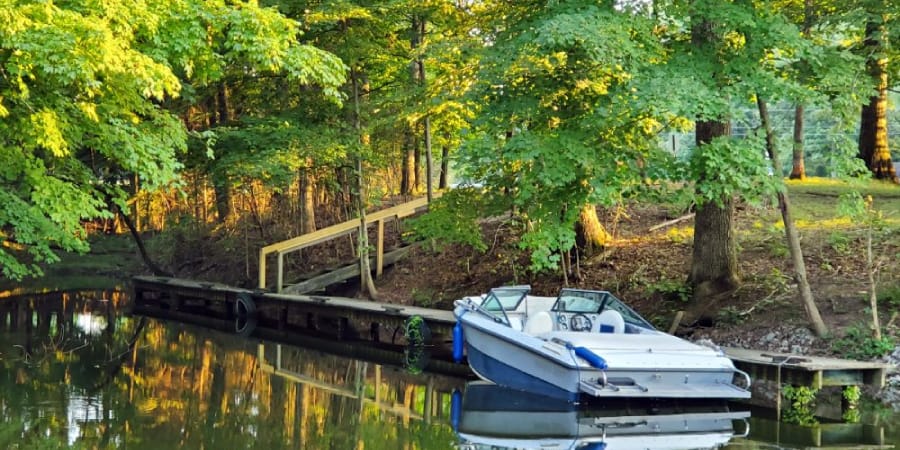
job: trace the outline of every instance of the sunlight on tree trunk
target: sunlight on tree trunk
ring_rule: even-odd
[[[581,243],[586,255],[591,255],[595,251],[603,248],[611,241],[611,237],[599,220],[595,206],[591,204],[587,204],[582,207],[580,212],[578,221],[576,225],[576,242]]]
[[[315,208],[316,204],[313,189],[314,180],[311,174],[312,161],[308,158],[306,167],[300,169],[299,179],[300,227],[300,232],[304,234],[313,232],[317,230],[316,223]]]
[[[789,198],[786,187],[781,181],[777,197],[795,273],[795,280],[798,284],[799,295],[809,321],[818,337],[825,337],[828,331],[827,327],[824,322],[815,303],[809,283],[798,232],[791,216]],[[765,100],[758,96],[757,103],[761,119],[766,135],[766,148],[773,166],[773,171],[778,180],[782,180],[781,173],[782,168],[775,142],[775,138]]]
[[[878,24],[870,22],[866,24],[866,33],[865,46],[874,55],[867,61],[867,68],[870,76],[877,82],[877,94],[869,98],[869,104],[862,106],[859,137],[859,156],[865,163],[875,178],[891,181],[900,184],[900,180],[893,165],[888,142],[887,115],[887,90],[888,86],[887,59],[878,55],[882,50],[885,33],[884,27]]]

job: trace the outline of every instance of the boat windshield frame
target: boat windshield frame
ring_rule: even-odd
[[[579,289],[563,288],[550,310],[559,313],[599,314],[608,309],[620,312],[626,324],[648,329],[655,330],[656,328],[631,308],[608,291],[585,290]]]
[[[479,309],[484,313],[492,317],[496,322],[511,326],[511,323],[505,311],[515,311],[521,303],[526,298],[532,287],[525,285],[521,286],[509,286],[494,288],[489,291],[481,303]]]

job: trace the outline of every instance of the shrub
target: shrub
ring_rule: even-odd
[[[863,324],[857,324],[847,328],[844,337],[834,340],[831,345],[832,349],[837,353],[845,355],[852,359],[870,359],[882,356],[892,351],[895,346],[895,342],[894,338],[884,333],[881,339],[875,339],[869,327]]]

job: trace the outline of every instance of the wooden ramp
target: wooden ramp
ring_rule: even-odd
[[[884,386],[887,369],[892,366],[884,363],[856,361],[814,356],[809,356],[736,348],[723,348],[729,358],[731,358],[738,368],[750,374],[752,380],[766,380],[820,389],[826,386],[858,386],[867,385],[880,390]]]
[[[360,271],[358,261],[341,267],[332,269],[324,273],[293,284],[287,285],[282,288],[281,293],[288,294],[306,294],[322,290],[327,287],[350,279],[359,277]],[[383,254],[383,258],[379,261],[379,258],[370,258],[370,267],[376,268],[376,276],[378,273],[377,268],[379,264],[383,267],[389,266],[394,264],[408,254],[412,246],[405,246]]]
[[[325,274],[313,280],[308,280],[297,285],[285,285],[285,256],[311,246],[353,233],[367,232],[370,225],[376,225],[374,256],[369,262],[376,277],[381,275],[384,267],[393,263],[406,255],[408,248],[398,250],[384,254],[384,227],[386,222],[403,218],[427,210],[429,204],[427,198],[422,198],[367,214],[365,224],[358,218],[320,229],[314,232],[298,236],[294,238],[268,245],[260,249],[259,258],[258,287],[265,290],[270,282],[267,278],[267,256],[275,254],[276,260],[274,285],[271,290],[276,292],[301,293],[308,293],[328,285],[354,277],[359,275],[358,263],[338,269],[332,274]],[[432,198],[439,198],[442,192],[435,192]]]

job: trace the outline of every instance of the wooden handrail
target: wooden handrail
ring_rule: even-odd
[[[283,256],[288,253],[300,250],[307,247],[358,231],[360,227],[359,219],[353,219],[286,240],[265,246],[260,249],[259,260],[259,275],[258,286],[261,290],[266,288],[266,257],[273,253],[277,254],[278,280],[276,292],[281,292],[283,281]],[[400,219],[412,215],[421,210],[428,207],[428,199],[424,197],[366,215],[366,227],[374,223],[379,223],[379,235],[376,252],[382,251],[381,238],[384,220]],[[435,192],[432,198],[438,198],[443,193]]]

